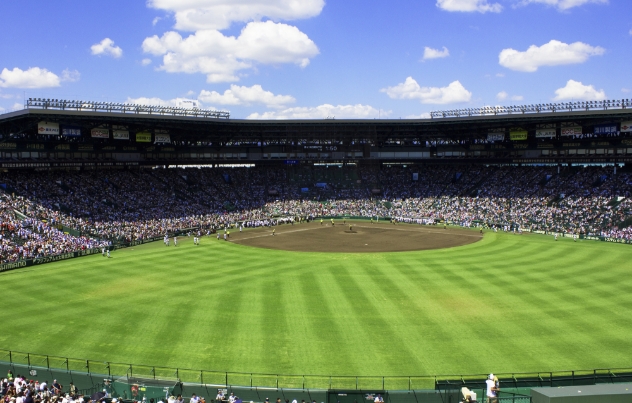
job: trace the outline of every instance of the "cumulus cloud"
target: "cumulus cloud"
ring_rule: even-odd
[[[286,109],[279,111],[272,111],[261,113],[253,113],[246,118],[249,119],[324,119],[328,118],[345,119],[363,119],[376,118],[379,116],[389,116],[393,111],[379,110],[368,105],[357,104],[355,105],[336,105],[325,104],[315,107],[295,107]]]
[[[152,60],[148,58],[144,58],[143,60],[142,58],[141,64],[144,66],[146,66],[152,63]]]
[[[151,7],[173,13],[176,20],[175,29],[183,31],[214,30],[222,30],[230,27],[233,22],[242,22],[259,21],[266,18],[276,21],[282,20],[286,21],[309,18],[319,15],[325,4],[324,0],[194,0],[148,0],[147,4]]]
[[[296,101],[295,98],[289,95],[276,95],[269,91],[264,90],[260,85],[254,85],[250,87],[233,85],[222,94],[215,91],[210,91],[202,90],[198,98],[201,102],[223,105],[243,105],[247,106],[255,104],[262,104],[269,108],[281,108]]]
[[[99,43],[95,44],[91,46],[92,55],[99,55],[97,56],[103,55],[110,56],[114,58],[120,58],[123,54],[123,50],[119,47],[114,45],[114,41],[109,38],[105,38]]]
[[[41,88],[60,87],[60,77],[44,68],[32,67],[26,70],[22,70],[16,67],[12,70],[4,68],[0,74],[0,87],[5,88],[25,88],[30,89]]]
[[[20,103],[14,103],[12,107],[12,110],[20,110],[24,109],[24,105]]]
[[[449,50],[444,46],[442,50],[430,48],[431,47],[425,47],[424,50],[423,60],[426,60],[440,58],[444,58],[449,56]]]
[[[168,100],[164,100],[160,98],[156,97],[142,97],[134,98],[128,97],[125,103],[130,104],[142,105],[155,106],[173,107],[176,103],[176,99]]]
[[[498,3],[489,3],[488,0],[437,0],[436,6],[446,11],[455,12],[477,12],[482,13],[491,12],[498,13],[502,11],[502,6]]]
[[[406,116],[406,119],[429,119],[431,118],[431,114],[429,113],[422,113],[418,115],[410,115]]]
[[[599,4],[607,4],[609,0],[522,0],[519,5],[526,5],[534,3],[545,4],[545,5],[554,7],[561,11],[563,11],[586,4],[590,3]]]
[[[70,82],[75,82],[80,80],[80,74],[78,70],[72,70],[66,69],[62,71],[61,81]]]
[[[505,91],[500,91],[496,96],[497,100],[502,101],[506,100],[521,101],[525,98],[524,97],[520,95],[515,95],[511,96]]]
[[[557,101],[572,100],[593,101],[606,100],[606,95],[604,90],[596,90],[593,85],[585,85],[582,83],[571,79],[567,83],[565,87],[557,89],[555,92],[556,96],[552,99]]]
[[[526,51],[522,52],[510,48],[502,50],[499,55],[499,64],[512,70],[527,72],[536,72],[540,66],[552,66],[584,63],[589,57],[604,54],[605,49],[598,46],[594,47],[590,45],[580,42],[576,42],[571,44],[567,44],[557,40],[551,40],[551,41],[539,47],[534,45],[530,46]]]
[[[417,99],[424,104],[446,104],[466,102],[470,101],[472,93],[466,90],[459,81],[454,81],[445,87],[421,87],[412,77],[408,77],[404,82],[392,87],[387,87],[379,91],[384,92],[392,99]]]
[[[208,83],[239,81],[238,71],[252,68],[257,64],[273,64],[293,63],[303,67],[307,66],[312,58],[320,52],[308,36],[293,26],[267,21],[247,23],[238,37],[226,36],[215,30],[203,30],[184,38],[179,33],[172,31],[165,33],[161,38],[155,35],[144,40],[142,47],[144,52],[163,57],[163,63],[160,69],[169,72],[200,73],[206,74]]]

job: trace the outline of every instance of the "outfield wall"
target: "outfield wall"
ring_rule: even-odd
[[[52,381],[56,379],[67,388],[70,382],[74,383],[82,393],[88,395],[104,389],[118,397],[129,400],[141,393],[148,397],[161,398],[169,393],[204,396],[213,399],[219,389],[226,389],[247,401],[263,402],[266,397],[311,402],[356,403],[346,397],[381,393],[385,398],[385,402],[398,403],[435,403],[451,401],[456,403],[462,387],[467,387],[481,396],[485,388],[486,374],[458,375],[399,376],[353,376],[293,375],[223,372],[151,366],[88,360],[26,353],[0,349],[0,373],[11,371],[16,375],[21,374],[31,379]],[[522,399],[534,387],[558,387],[632,382],[632,368],[623,368],[531,373],[498,373],[501,389],[507,398]]]

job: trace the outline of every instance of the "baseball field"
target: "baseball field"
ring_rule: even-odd
[[[336,221],[335,227],[326,222],[280,226],[275,229],[232,230],[227,240],[204,236],[196,246],[191,237],[179,237],[177,247],[159,242],[113,251],[111,259],[96,255],[0,273],[0,349],[102,361],[221,371],[297,375],[403,376],[527,372],[629,367],[632,342],[632,246],[541,235],[470,230],[452,227],[381,223]]]

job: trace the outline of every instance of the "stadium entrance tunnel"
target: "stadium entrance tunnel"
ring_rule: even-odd
[[[321,223],[317,220],[309,223],[250,229],[242,232],[233,231],[229,238],[230,242],[247,246],[290,251],[339,253],[358,253],[397,252],[438,249],[460,246],[476,242],[482,239],[483,235],[476,231],[462,228],[457,228],[429,225],[359,222],[348,223],[326,221]]]

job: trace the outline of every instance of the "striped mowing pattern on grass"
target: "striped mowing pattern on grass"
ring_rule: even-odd
[[[250,373],[394,376],[542,371],[629,366],[632,328],[632,276],[632,250],[631,246],[591,241],[554,240],[549,236],[488,233],[481,242],[461,247],[428,251],[372,254],[334,254],[278,251],[248,247],[204,237],[201,246],[194,246],[191,238],[181,238],[177,248],[157,243],[116,251],[109,260],[97,255],[18,270],[1,274],[0,346],[6,349],[115,362]]]

